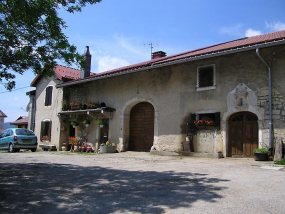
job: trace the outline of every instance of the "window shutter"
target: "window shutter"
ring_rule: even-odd
[[[221,129],[220,128],[220,112],[216,112],[215,114],[215,118],[214,125],[217,130]]]
[[[194,123],[196,120],[196,114],[191,114],[191,118],[190,127],[191,130],[195,130],[196,128],[195,123]]]

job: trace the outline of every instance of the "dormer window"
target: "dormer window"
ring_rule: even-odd
[[[52,102],[52,98],[53,86],[49,86],[46,88],[45,101],[45,106],[51,106]]]
[[[209,90],[217,88],[216,87],[215,70],[215,65],[208,65],[206,66],[201,66],[197,68],[197,91]]]

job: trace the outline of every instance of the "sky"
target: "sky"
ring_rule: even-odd
[[[92,57],[91,71],[97,73],[149,60],[151,56],[151,43],[154,51],[165,51],[168,56],[191,50],[238,39],[277,31],[285,29],[285,0],[279,0],[163,0],[102,0],[102,2],[84,7],[80,13],[70,14],[62,9],[58,11],[59,16],[66,22],[67,27],[64,31],[68,38],[70,43],[76,45],[79,52],[83,54],[85,46],[89,46]],[[14,122],[19,116],[27,116],[26,108],[29,101],[26,92],[36,89],[29,86],[35,76],[32,71],[28,71],[21,75],[16,76],[16,89],[8,93],[0,83],[0,109],[8,116],[4,122]],[[65,65],[62,61],[58,64]]]

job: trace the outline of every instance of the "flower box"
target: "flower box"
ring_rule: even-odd
[[[100,153],[116,153],[116,146],[100,146]]]

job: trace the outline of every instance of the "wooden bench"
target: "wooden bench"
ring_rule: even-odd
[[[48,145],[42,144],[38,146],[44,150],[42,151],[50,151],[48,150],[53,151],[57,151],[57,149],[55,145]]]

